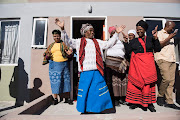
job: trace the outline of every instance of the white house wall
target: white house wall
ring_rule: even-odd
[[[20,30],[19,51],[19,56],[24,62],[24,69],[26,72],[28,76],[28,80],[30,80],[31,72],[31,51],[32,35],[33,17],[52,17],[59,16],[57,17],[70,16],[129,16],[150,17],[167,17],[180,18],[180,3],[163,3],[141,2],[44,2],[42,3],[24,3],[4,4],[0,4],[0,19],[15,18],[20,18]],[[88,13],[88,8],[90,4],[92,7],[92,13]],[[28,87],[30,87],[30,84],[28,84]],[[128,21],[131,22],[131,20]]]

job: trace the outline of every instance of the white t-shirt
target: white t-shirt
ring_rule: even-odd
[[[118,57],[124,58],[125,52],[124,46],[122,41],[118,40],[115,45],[107,50],[107,56]]]

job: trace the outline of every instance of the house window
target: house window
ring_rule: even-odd
[[[1,37],[0,42],[0,64],[17,64],[18,58],[18,49],[19,33],[19,25],[20,21],[18,20],[1,20],[0,23],[0,39]]]
[[[173,20],[171,21],[175,22],[176,25],[174,29],[178,29],[178,31],[175,37],[176,37],[180,38],[180,20]]]
[[[179,29],[180,27],[180,20],[179,18],[173,19],[174,18],[169,19],[165,18],[144,18],[144,20],[148,23],[149,27],[147,31],[146,30],[146,35],[148,36],[152,36],[152,31],[156,26],[157,24],[158,26],[158,31],[164,28],[165,26],[166,21],[171,21],[175,22],[176,25],[174,29],[178,29],[179,30],[177,34],[175,37],[180,38],[180,29]],[[176,60],[176,62],[180,64],[180,42],[176,47],[175,45]],[[180,71],[180,66],[179,69]]]
[[[176,60],[178,64],[179,62],[179,71],[180,69],[180,42],[179,42],[175,49],[176,53]],[[171,21],[175,22],[176,25],[174,29],[178,29],[178,31],[175,37],[180,38],[180,20],[173,20]]]
[[[144,19],[147,23],[149,26],[148,25],[148,30],[146,32],[147,37],[148,36],[152,36],[152,29],[153,31],[158,24],[158,31],[159,31],[164,28],[164,27],[166,20],[167,19],[161,18],[144,18]]]
[[[45,18],[34,18],[33,30],[32,43],[32,47],[39,48],[46,48],[47,29],[47,20],[49,19]]]
[[[147,36],[152,36],[152,29],[153,31],[156,26],[157,24],[158,26],[158,31],[164,28],[165,26],[166,21],[171,21],[175,22],[176,25],[174,29],[179,29],[180,27],[180,19],[173,19],[159,18],[144,18],[144,19],[147,23],[149,26],[148,25],[148,30],[146,32]],[[178,31],[177,35],[174,37],[180,37],[180,31]]]

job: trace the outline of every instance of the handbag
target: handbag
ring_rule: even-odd
[[[12,78],[9,85],[9,93],[11,97],[16,98],[17,96],[17,89],[16,82],[14,81],[12,81]]]

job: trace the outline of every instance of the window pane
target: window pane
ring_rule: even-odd
[[[13,64],[17,63],[17,55],[19,36],[18,37],[19,27],[19,21],[2,21],[1,24],[1,32],[0,49],[0,64]]]
[[[180,36],[180,21],[174,21],[176,25],[175,28],[176,29],[178,29],[178,32],[176,36],[174,36],[179,38]]]
[[[146,21],[149,26],[148,25],[148,30],[146,32],[147,36],[152,36],[152,30],[154,30],[157,24],[158,26],[158,31],[162,29],[163,28],[162,25],[162,20],[146,20]]]
[[[46,21],[44,20],[37,20],[35,24],[36,24],[35,31],[35,38],[34,45],[44,45],[44,37],[45,27]]]
[[[175,22],[176,26],[175,26],[175,29],[178,29],[178,32],[177,35],[175,36],[176,37],[180,38],[180,21],[174,21]],[[176,54],[177,55],[177,58],[179,56],[179,62],[180,62],[180,43],[178,44],[178,48],[177,48],[178,52]],[[179,67],[179,70],[180,70],[180,67]],[[179,64],[180,64],[180,63]]]

